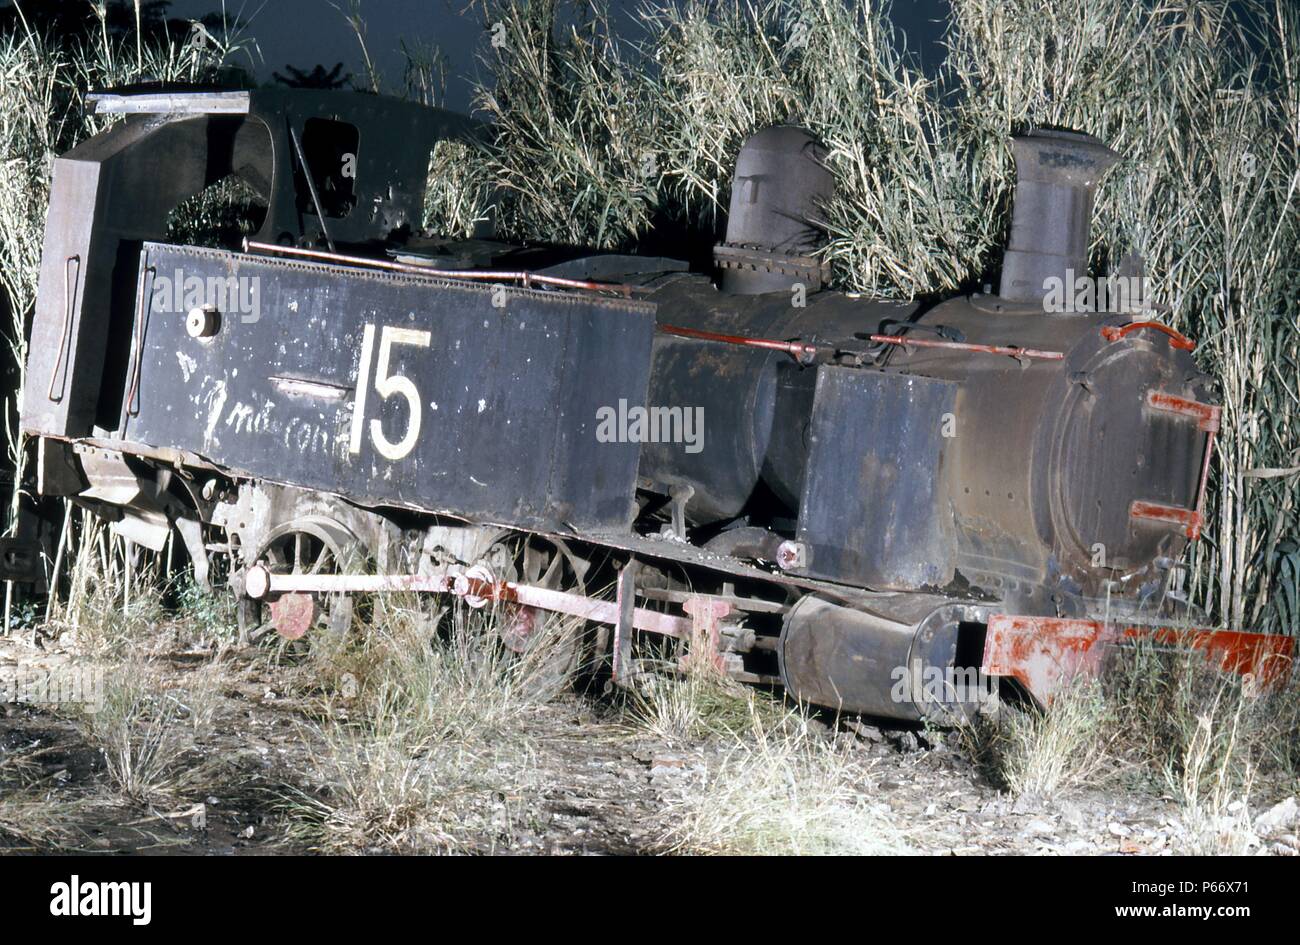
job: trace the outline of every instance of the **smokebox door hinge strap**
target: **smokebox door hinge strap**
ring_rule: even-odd
[[[1203,520],[1200,511],[1138,500],[1133,502],[1130,507],[1130,518],[1178,526],[1189,540],[1198,540]]]
[[[1220,428],[1222,407],[1172,395],[1156,390],[1148,390],[1145,403],[1151,409],[1197,422],[1197,429],[1206,433],[1206,439],[1194,508],[1189,510],[1143,502],[1134,502],[1129,512],[1132,518],[1182,525],[1185,536],[1191,540],[1198,540],[1204,523],[1204,505],[1210,466],[1216,434]]]

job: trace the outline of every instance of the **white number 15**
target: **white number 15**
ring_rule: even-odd
[[[430,346],[431,336],[429,331],[383,326],[374,381],[374,390],[385,400],[394,395],[401,395],[408,402],[409,416],[408,425],[404,436],[395,443],[386,439],[380,418],[370,420],[370,435],[376,450],[390,461],[400,460],[410,453],[418,438],[421,422],[421,405],[417,389],[410,379],[398,373],[389,374],[389,363],[392,346],[402,344],[425,348]],[[365,407],[370,385],[369,377],[374,345],[375,324],[366,324],[364,328],[350,440],[350,453],[359,454],[363,437]]]

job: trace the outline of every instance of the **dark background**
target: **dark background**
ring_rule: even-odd
[[[401,51],[401,40],[435,42],[447,60],[447,106],[460,111],[468,111],[478,55],[486,49],[490,36],[485,32],[483,10],[466,0],[361,0],[361,14],[366,23],[368,47],[392,93],[401,90],[404,61]],[[248,34],[256,39],[261,56],[255,56],[254,71],[259,81],[272,81],[272,71],[283,71],[286,63],[308,71],[319,62],[329,68],[340,61],[359,83],[364,81],[365,70],[358,42],[340,10],[348,8],[344,0],[269,0],[226,0],[225,11],[249,23]],[[940,24],[947,14],[947,0],[895,0],[891,10],[895,21],[907,37],[908,47],[928,69],[934,69],[942,58]],[[631,39],[637,36],[636,12],[647,0],[608,0],[621,34]],[[183,18],[197,18],[222,9],[221,0],[174,0],[168,15]],[[234,61],[248,67],[247,56],[240,56]],[[719,0],[725,3],[743,0]]]

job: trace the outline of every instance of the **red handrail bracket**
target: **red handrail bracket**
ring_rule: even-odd
[[[1116,342],[1121,340],[1129,334],[1139,330],[1148,329],[1160,332],[1168,336],[1170,347],[1191,352],[1196,349],[1196,343],[1186,336],[1171,327],[1158,322],[1146,320],[1147,321],[1135,321],[1122,326],[1104,326],[1101,330],[1102,337],[1110,342]]]

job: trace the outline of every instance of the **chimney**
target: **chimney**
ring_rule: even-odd
[[[1104,171],[1119,159],[1117,154],[1092,136],[1064,131],[1035,130],[1012,140],[1017,176],[1011,231],[1004,257],[999,293],[1002,298],[1015,301],[1042,301],[1047,278],[1056,277],[1065,282],[1067,270],[1071,270],[1076,278],[1087,275],[1091,218],[1096,187]]]
[[[721,274],[721,290],[737,295],[790,290],[792,283],[803,283],[809,292],[819,291],[829,278],[828,267],[814,255],[825,239],[817,220],[824,204],[833,194],[834,180],[824,161],[826,150],[807,130],[790,125],[780,125],[758,131],[745,140],[736,160],[725,242],[715,247],[714,261]]]

